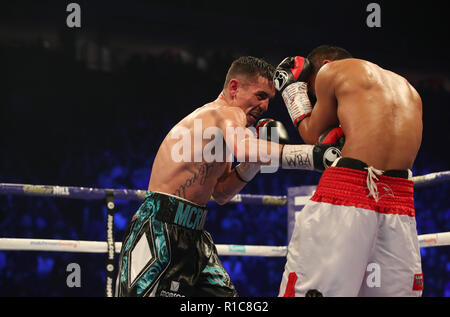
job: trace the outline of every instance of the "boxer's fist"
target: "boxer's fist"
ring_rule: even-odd
[[[345,141],[345,136],[343,131],[341,127],[331,127],[325,131],[318,139],[318,144],[323,144],[336,145],[342,149],[344,145]]]
[[[322,172],[327,168],[331,166],[335,160],[341,157],[341,149],[335,145],[319,144],[318,145],[314,145],[313,152],[314,170]]]
[[[263,139],[281,144],[285,144],[289,143],[289,136],[287,131],[283,124],[279,121],[275,121],[274,119],[269,118],[265,118],[259,120],[256,125],[257,137]]]
[[[300,56],[296,56],[294,57],[288,57],[283,60],[277,67],[273,79],[274,85],[277,90],[281,92],[288,86],[293,83],[298,81],[303,82],[307,81],[312,71],[312,66],[308,59]]]
[[[318,144],[314,146],[313,153],[314,163],[314,167],[316,171],[322,171],[331,166],[335,160],[341,157],[341,151],[344,145],[345,141],[345,137],[343,132],[340,127],[331,127],[324,132],[318,139]]]

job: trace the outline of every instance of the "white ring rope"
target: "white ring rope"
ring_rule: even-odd
[[[88,241],[66,240],[42,239],[12,238],[0,238],[0,250],[29,251],[51,251],[68,252],[107,253],[107,243],[100,241]],[[283,257],[287,255],[287,246],[266,246],[244,245],[216,244],[219,255],[226,256],[253,256],[276,257]],[[450,232],[442,232],[440,233],[418,235],[419,245],[422,248],[442,246],[450,246]],[[122,245],[120,242],[116,242],[115,247],[116,253],[119,253]]]

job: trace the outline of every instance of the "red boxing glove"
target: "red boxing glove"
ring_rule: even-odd
[[[342,148],[345,142],[345,136],[343,131],[341,127],[332,127],[328,129],[318,138],[318,144],[338,145],[341,149]]]
[[[257,137],[271,141],[281,144],[285,144],[289,143],[289,136],[287,131],[283,124],[279,121],[275,121],[274,119],[269,118],[265,118],[259,120],[256,125]]]
[[[288,86],[293,83],[298,81],[302,82],[306,82],[310,75],[312,70],[312,66],[308,59],[300,56],[294,57],[287,57],[278,65],[273,78],[274,85],[277,90],[281,92]]]

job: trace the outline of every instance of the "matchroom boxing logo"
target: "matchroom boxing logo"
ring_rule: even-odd
[[[227,127],[224,136],[223,132],[219,127],[211,126],[204,128],[201,119],[194,119],[193,128],[187,128],[179,125],[169,132],[169,138],[174,141],[171,147],[171,157],[174,162],[204,162],[208,163],[217,162],[234,162],[235,157],[238,162],[258,162],[262,164],[261,169],[261,173],[273,173],[278,170],[280,153],[279,148],[279,136],[276,128],[262,129],[258,140],[256,128],[252,127],[247,128],[239,127]],[[259,142],[267,139],[267,135],[270,135],[271,142]]]

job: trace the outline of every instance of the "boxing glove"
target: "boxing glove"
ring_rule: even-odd
[[[286,57],[277,67],[273,79],[274,85],[277,91],[282,92],[286,87],[295,82],[306,82],[309,78],[312,71],[312,65],[308,59],[300,56],[296,56],[294,57]]]
[[[312,105],[308,95],[307,82],[312,72],[312,65],[309,60],[303,57],[298,56],[294,57],[287,57],[278,65],[274,74],[273,80],[276,90],[280,92],[292,121],[296,128],[302,120],[310,115],[312,111]]]
[[[345,136],[341,127],[331,127],[326,130],[318,139],[318,144],[314,147],[315,167],[315,171],[322,171],[327,168],[331,166],[335,160],[341,157],[341,152],[345,142]]]
[[[318,144],[314,145],[284,145],[281,156],[281,164],[283,169],[295,169],[314,170],[319,172],[323,172],[327,168],[331,166],[335,160],[341,157],[341,151],[345,142],[345,137],[341,128],[339,127],[331,127],[324,132],[319,138]]]
[[[342,149],[344,145],[345,141],[345,136],[343,131],[341,127],[337,126],[333,126],[326,130],[318,139],[318,144],[324,144],[335,145],[338,147]]]
[[[274,119],[268,118],[263,118],[258,121],[256,125],[256,132],[258,138],[263,139],[277,143],[281,144],[285,144],[289,143],[289,136],[287,131],[283,124],[279,121],[275,121]]]

